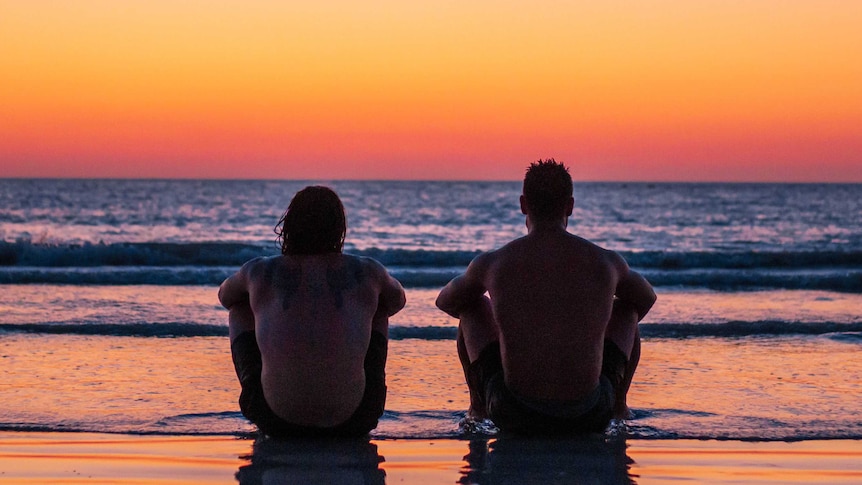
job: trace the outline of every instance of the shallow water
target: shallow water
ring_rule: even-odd
[[[24,285],[7,287],[2,304],[8,315],[20,315],[23,332],[6,325],[0,336],[0,377],[4,384],[0,429],[25,429],[184,434],[243,434],[255,431],[237,411],[238,384],[234,376],[226,333],[226,312],[214,304],[216,287],[82,287]],[[661,304],[646,318],[642,360],[629,398],[636,417],[618,431],[635,438],[698,438],[764,440],[862,438],[862,403],[862,362],[857,358],[862,345],[859,331],[833,331],[832,326],[853,326],[849,308],[859,304],[861,295],[797,292],[724,294],[699,291],[660,294]],[[408,307],[393,319],[387,375],[389,390],[386,412],[373,436],[380,438],[432,438],[465,436],[459,425],[469,400],[454,346],[454,320],[432,308],[435,290],[408,290]],[[809,328],[819,333],[752,333],[753,324],[723,336],[699,332],[695,324],[682,332],[661,330],[693,313],[717,316],[699,325],[710,329],[724,325],[718,315],[730,314],[725,322],[748,318],[755,322],[782,317],[783,301],[796,301],[819,310],[823,325],[810,318]],[[26,312],[49,296],[50,307],[58,309],[55,326],[73,328],[49,335],[27,326]],[[114,331],[126,324],[149,319],[148,327],[166,326],[165,333]],[[103,304],[94,309],[92,302],[100,298]]]

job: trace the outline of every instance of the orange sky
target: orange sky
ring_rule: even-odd
[[[862,2],[837,0],[518,1],[317,0],[313,2],[208,0],[119,2],[115,0],[36,2],[0,0],[0,177],[172,177],[328,179],[519,179],[528,161],[551,156],[570,164],[576,180],[862,181]]]

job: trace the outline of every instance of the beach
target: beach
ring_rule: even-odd
[[[0,1],[0,484],[862,484],[862,1],[661,1],[660,2]],[[523,421],[523,437],[502,433],[491,420],[475,421],[459,349],[509,400],[486,399],[499,424],[527,407],[540,414],[581,421],[592,403],[613,402],[616,417],[600,432],[568,437],[557,436],[570,423]],[[386,394],[377,425],[362,440],[270,440],[240,411],[240,394],[260,396],[247,377],[260,377],[265,399],[244,399],[242,408],[269,430],[255,409],[270,407],[289,422],[334,425],[343,430]],[[316,223],[336,218],[315,210],[286,212],[297,193],[311,185],[334,189],[343,205],[347,233],[316,248],[341,252],[320,258],[299,248],[303,236],[329,233]],[[489,372],[494,325],[464,326],[451,314],[487,321],[470,303],[482,286],[491,302],[504,372]],[[264,363],[257,371],[254,347],[232,353],[230,338],[253,329]],[[623,388],[589,393],[599,369],[615,383],[626,356]],[[233,308],[247,296],[256,321],[233,318],[221,302]],[[381,268],[402,285],[407,303],[384,324],[382,314],[402,301]],[[616,325],[632,307],[638,314],[637,332]],[[532,177],[561,162],[570,177]],[[246,292],[242,281],[269,281],[271,291]],[[247,265],[251,261],[277,261],[283,250],[296,265]]]
[[[347,252],[379,259],[406,288],[407,306],[390,321],[386,411],[366,442],[299,444],[259,440],[255,428],[238,411],[239,386],[230,359],[226,312],[215,299],[218,284],[248,259],[275,252],[272,228],[291,194],[305,182],[248,181],[0,180],[0,432],[0,481],[22,483],[679,483],[859,483],[862,449],[862,361],[858,358],[862,335],[862,185],[718,184],[578,184],[570,230],[618,252],[655,286],[659,302],[641,323],[642,357],[628,400],[634,416],[600,435],[568,440],[520,440],[462,426],[469,399],[455,348],[456,321],[434,308],[438,290],[480,251],[491,249],[526,231],[517,204],[518,182],[331,182],[344,201],[348,216]]]
[[[857,411],[861,370],[855,337],[781,335],[752,337],[695,336],[682,339],[666,335],[644,337],[644,357],[629,400],[636,417],[602,435],[570,440],[520,440],[468,432],[459,426],[469,400],[450,337],[438,329],[439,338],[415,338],[413,330],[390,341],[387,410],[369,441],[313,443],[258,440],[254,427],[240,416],[235,403],[239,388],[232,373],[226,336],[193,337],[7,333],[1,339],[5,431],[0,432],[0,481],[11,483],[431,483],[679,483],[862,483],[862,442]],[[117,299],[125,293],[190,302],[211,292],[213,288],[128,287],[121,290],[95,288],[75,293],[85,299],[109,290]],[[694,300],[709,300],[709,294],[665,294],[668,307],[691,305]],[[429,304],[434,292],[412,289],[407,295],[420,309]],[[774,295],[754,292],[740,297],[740,307],[778,298]],[[836,303],[834,313],[858,303],[849,297]],[[63,289],[48,285],[41,290],[55,295]]]
[[[493,439],[379,440],[352,442],[256,442],[252,439],[217,436],[168,437],[75,433],[4,433],[0,434],[0,481],[12,483],[228,484],[297,483],[375,483],[432,484],[455,483],[538,483],[655,484],[683,482],[709,484],[753,483],[760,484],[820,483],[850,484],[862,482],[862,443],[851,440],[785,442],[609,440],[537,440],[509,441]]]

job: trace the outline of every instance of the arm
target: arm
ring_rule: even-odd
[[[615,255],[617,260],[617,266],[619,273],[619,278],[616,289],[615,296],[621,301],[630,305],[637,311],[638,317],[638,321],[642,320],[652,307],[656,300],[656,295],[652,287],[646,279],[638,273],[630,269],[622,257]]]
[[[248,262],[236,273],[225,280],[221,285],[219,289],[218,296],[220,303],[229,310],[229,333],[231,342],[239,335],[247,331],[251,331],[255,330],[255,322],[253,313],[250,306],[248,288],[247,272]]]
[[[391,276],[382,264],[370,258],[365,258],[366,264],[370,266],[371,272],[380,285],[380,292],[378,296],[377,308],[372,320],[372,330],[377,332],[388,338],[388,326],[389,318],[405,307],[406,301],[406,297],[402,286],[398,280]]]
[[[406,303],[406,296],[403,288],[399,281],[390,275],[386,269],[378,262],[374,260],[370,260],[375,267],[375,272],[378,276],[381,286],[380,294],[378,300],[378,313],[383,313],[388,318],[403,309]]]
[[[248,303],[249,299],[248,284],[245,264],[238,272],[230,276],[221,284],[218,293],[218,298],[223,307],[229,310],[235,305],[239,303]]]
[[[483,296],[487,289],[484,283],[484,278],[490,253],[485,253],[476,257],[470,264],[464,274],[453,279],[441,290],[436,301],[436,306],[444,312],[455,318],[459,318],[461,310],[476,303]]]
[[[238,303],[232,306],[229,311],[229,338],[232,343],[237,336],[249,331],[255,331],[255,320],[254,315],[248,302],[243,303]]]
[[[379,304],[377,310],[372,318],[371,331],[379,333],[384,337],[388,339],[389,315],[385,308],[380,305]]]

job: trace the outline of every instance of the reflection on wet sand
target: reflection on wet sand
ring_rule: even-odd
[[[252,463],[241,467],[235,475],[240,485],[252,485],[278,483],[325,483],[379,485],[385,484],[385,473],[378,465],[384,460],[378,453],[377,445],[371,443],[367,438],[354,440],[283,440],[259,439],[255,442],[251,456],[243,457]]]
[[[636,483],[628,471],[632,461],[626,454],[626,444],[623,438],[596,437],[536,439],[509,437],[500,437],[491,441],[484,439],[472,440],[469,444],[469,454],[463,458],[467,463],[456,483],[476,485],[574,483],[631,485]]]

